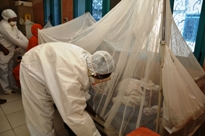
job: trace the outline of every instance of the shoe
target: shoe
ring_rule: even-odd
[[[0,99],[0,104],[3,104],[7,102],[8,101],[4,99]]]
[[[4,92],[5,95],[9,95],[17,93],[14,91],[10,91],[12,92]]]
[[[13,91],[19,92],[20,90],[20,88],[16,86],[15,86],[11,88]]]

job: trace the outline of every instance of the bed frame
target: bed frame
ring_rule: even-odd
[[[170,134],[164,129],[162,130],[161,135],[164,136],[188,136],[188,135],[192,136],[194,135],[201,136],[205,135],[205,114],[202,114],[197,120],[191,121],[187,125],[186,127],[179,131],[175,133],[171,134]],[[104,129],[104,121],[96,115],[96,114],[90,106],[88,105],[86,108],[86,110],[90,115],[94,122],[97,128],[102,135],[103,136],[107,136]],[[196,79],[195,80],[196,83],[204,94],[205,94],[205,75],[201,77]]]

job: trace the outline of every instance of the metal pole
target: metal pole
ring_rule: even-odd
[[[165,41],[166,35],[165,31],[166,23],[166,0],[164,0],[163,5],[163,20],[162,33],[162,41]]]
[[[160,77],[160,89],[158,99],[158,106],[157,119],[156,132],[159,133],[160,129],[159,125],[160,126],[162,126],[163,118],[160,123],[160,115],[161,107],[163,99],[163,92],[162,85],[163,87],[162,78],[162,70],[164,63],[164,51],[166,43],[166,35],[165,31],[166,25],[166,0],[163,0],[163,9],[162,24],[162,39],[160,45],[161,43],[160,52],[161,62]]]

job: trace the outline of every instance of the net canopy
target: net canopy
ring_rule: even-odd
[[[98,84],[90,87],[91,98],[88,102],[92,107],[99,117],[105,121],[105,129],[108,136],[120,135],[125,135],[140,126],[144,126],[155,131],[162,124],[165,129],[170,133],[176,132],[184,127],[191,120],[195,120],[204,113],[204,109],[205,97],[193,80],[205,75],[204,72],[178,30],[173,20],[169,4],[169,0],[166,1],[166,6],[164,0],[154,0],[150,1],[134,0],[122,0],[105,16],[96,23],[91,15],[87,13],[79,17],[61,25],[39,31],[39,43],[51,42],[56,41],[60,41],[72,43],[81,47],[92,53],[99,50],[103,50],[109,52],[114,58],[116,66],[115,72],[112,73],[110,81]],[[161,103],[160,95],[161,89],[163,93],[163,103]]]

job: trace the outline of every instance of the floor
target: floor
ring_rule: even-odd
[[[0,105],[0,136],[30,136],[29,132],[26,126],[24,111],[22,103],[22,98],[20,92],[14,94],[8,95],[4,95],[1,90],[1,86],[0,88],[0,99],[7,99],[7,103]],[[67,132],[64,127],[63,122],[57,110],[55,111],[54,126],[57,133],[57,136],[69,136]],[[197,131],[195,135],[193,136],[205,136],[205,130],[204,132],[205,125],[204,123],[204,125],[202,128],[203,131]]]
[[[23,107],[22,102],[22,98],[20,92],[14,94],[8,95],[4,95],[0,89],[0,98],[3,99],[7,99],[7,103],[0,105],[0,136],[30,136],[29,132],[27,128],[25,120],[25,116]],[[57,133],[57,136],[69,136],[63,125],[63,122],[57,110],[55,111],[54,126]]]

